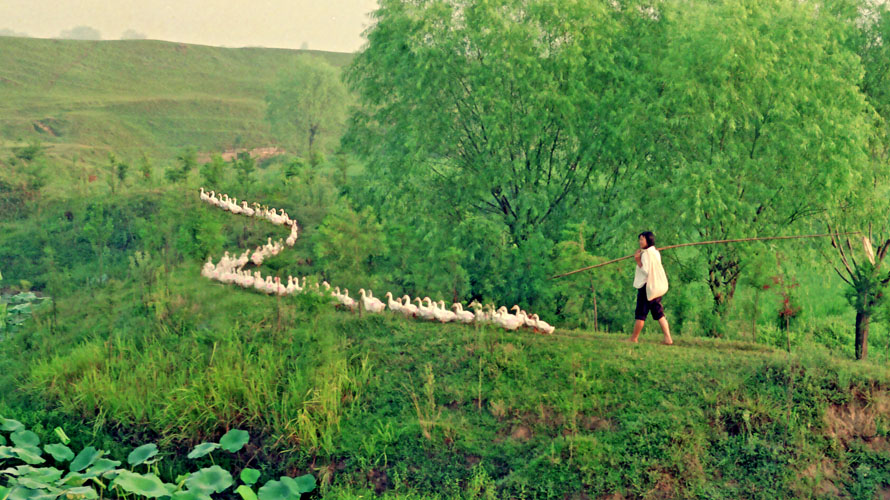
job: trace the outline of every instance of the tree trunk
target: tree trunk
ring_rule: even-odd
[[[735,259],[728,259],[719,255],[716,259],[711,259],[709,262],[708,284],[714,301],[714,314],[720,321],[724,320],[728,311],[737,286],[740,270],[738,263]],[[712,331],[711,334],[716,334],[716,331]]]
[[[867,358],[867,341],[870,319],[870,315],[862,312],[856,312],[855,335],[855,354],[857,360],[863,360]]]

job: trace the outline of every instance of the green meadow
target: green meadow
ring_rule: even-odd
[[[103,498],[181,500],[293,500],[315,498],[495,499],[686,499],[885,498],[890,496],[890,350],[886,275],[886,98],[877,32],[890,36],[890,14],[878,8],[873,32],[853,22],[850,12],[776,0],[754,7],[728,1],[696,6],[689,17],[676,1],[654,6],[532,1],[527,12],[506,1],[424,4],[385,2],[360,54],[202,46],[147,40],[98,42],[0,38],[0,500],[89,500]],[[310,292],[275,296],[202,277],[201,266],[287,236],[288,228],[214,208],[199,199],[199,187],[286,211],[299,225],[297,244],[247,270],[347,288],[453,302],[517,305],[556,326],[552,335],[482,323],[442,323],[341,307],[330,295]],[[654,229],[661,245],[713,238],[821,233],[827,226],[862,231],[836,248],[823,238],[664,250],[664,265],[672,287],[663,300],[675,345],[662,346],[659,325],[647,320],[639,345],[626,342],[633,327],[633,260],[554,280],[553,275],[631,254],[640,230]],[[307,136],[277,128],[295,112],[317,136],[314,149],[303,148]],[[316,80],[309,103],[287,74]],[[213,157],[258,148],[281,148],[272,156]],[[867,356],[853,341],[867,311]],[[267,105],[286,107],[270,120]]]

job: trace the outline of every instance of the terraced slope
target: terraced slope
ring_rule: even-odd
[[[201,151],[216,151],[230,148],[267,146],[275,143],[263,118],[265,92],[277,73],[306,52],[321,57],[336,66],[343,66],[352,58],[352,54],[258,48],[225,48],[147,40],[109,41],[79,41],[0,37],[0,158],[13,146],[37,139],[46,144],[51,158],[86,161],[104,159],[110,150],[126,158],[147,150],[155,157],[164,157],[188,146]]]

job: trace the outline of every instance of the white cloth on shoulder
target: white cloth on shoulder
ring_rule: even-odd
[[[646,259],[641,258],[642,262],[647,265],[647,273],[646,286],[647,300],[651,301],[664,295],[668,289],[668,281],[662,263],[660,252],[653,246],[646,249],[643,253],[648,255]]]

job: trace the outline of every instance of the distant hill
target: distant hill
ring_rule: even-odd
[[[353,54],[264,48],[226,48],[148,40],[88,41],[0,37],[0,162],[11,147],[38,140],[46,145],[51,158],[91,162],[103,160],[111,150],[123,158],[134,157],[144,151],[156,158],[169,156],[186,147],[207,151],[274,146],[275,142],[264,119],[266,89],[280,69],[285,68],[304,53],[318,56],[341,68],[351,60]]]

